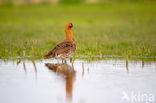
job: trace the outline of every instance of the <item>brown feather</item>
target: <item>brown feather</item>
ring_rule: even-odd
[[[65,41],[63,42],[62,42],[55,46],[52,50],[48,52],[48,54],[43,57],[47,58],[67,58],[75,51],[76,47],[75,43],[70,41]],[[59,55],[63,57],[58,57],[56,56],[60,56]]]

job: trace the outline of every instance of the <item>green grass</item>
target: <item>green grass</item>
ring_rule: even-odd
[[[29,56],[40,56],[45,54],[60,41],[64,40],[65,37],[64,28],[65,23],[69,22],[73,22],[74,26],[73,31],[76,41],[77,45],[77,49],[75,55],[110,55],[133,56],[156,56],[156,2],[149,2],[145,3],[133,3],[95,4],[81,4],[72,6],[70,5],[50,5],[44,4],[32,5],[10,6],[1,6],[0,9],[0,58],[4,57],[15,56],[19,56],[23,55],[23,50]]]

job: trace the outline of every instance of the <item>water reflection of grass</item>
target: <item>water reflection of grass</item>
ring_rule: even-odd
[[[40,56],[46,53],[55,45],[64,38],[64,24],[69,21],[72,21],[74,25],[74,35],[75,35],[78,47],[75,56],[80,55],[98,55],[102,54],[109,55],[117,55],[130,56],[134,55],[139,56],[156,56],[156,29],[155,31],[156,23],[156,2],[150,3],[141,3],[119,4],[113,4],[87,5],[85,4],[72,6],[62,5],[46,5],[24,6],[14,6],[16,7],[4,6],[0,7],[0,39],[0,57],[16,56],[23,55],[24,51],[26,55],[35,56]]]

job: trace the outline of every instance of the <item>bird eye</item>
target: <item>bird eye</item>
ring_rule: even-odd
[[[72,22],[71,24],[70,22],[69,27],[72,28],[73,26]]]

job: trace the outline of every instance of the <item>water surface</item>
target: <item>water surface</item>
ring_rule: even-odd
[[[3,103],[154,103],[156,100],[154,100],[156,95],[156,61],[128,60],[123,60],[117,59],[119,60],[106,59],[108,60],[85,61],[81,60],[76,60],[73,65],[68,61],[68,64],[62,64],[57,61],[53,60],[41,60],[35,61],[21,60],[10,60],[8,61],[0,60],[0,102]],[[134,94],[137,97],[133,97]]]

